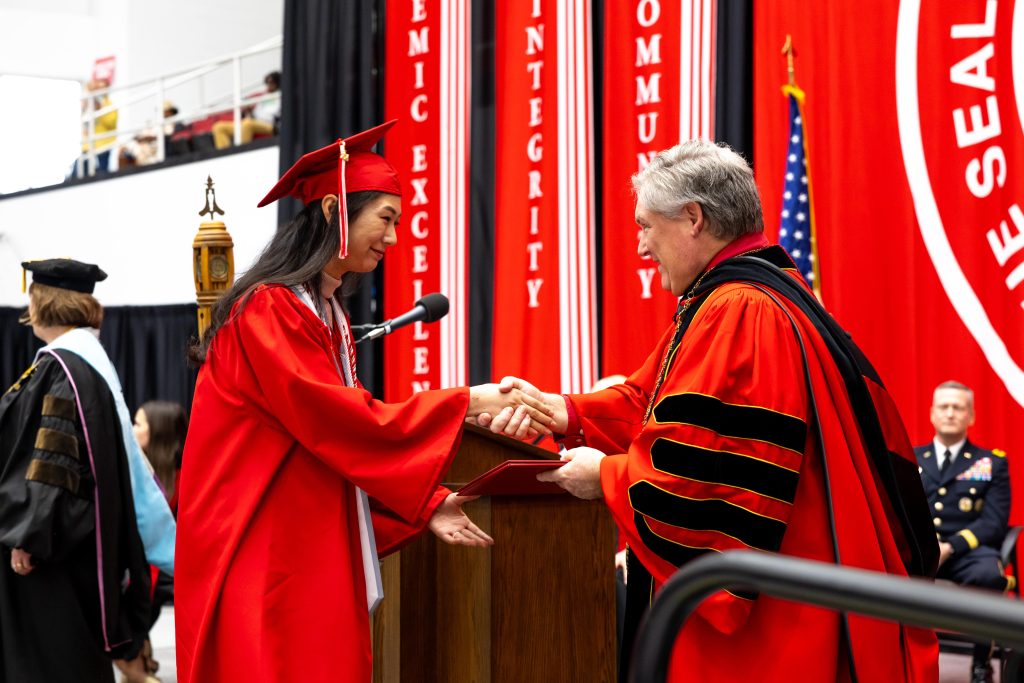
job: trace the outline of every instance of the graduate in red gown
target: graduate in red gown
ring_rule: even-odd
[[[621,675],[628,669],[630,649],[641,617],[659,588],[680,566],[707,553],[738,549],[767,551],[905,576],[934,574],[938,551],[909,441],[892,401],[863,355],[815,299],[785,252],[764,238],[760,200],[748,164],[731,150],[706,141],[690,141],[663,152],[634,178],[640,255],[655,260],[663,287],[681,298],[676,318],[643,366],[623,384],[589,395],[536,394],[555,408],[555,430],[565,435],[567,465],[537,478],[557,482],[579,498],[604,498],[629,546],[626,618]],[[706,600],[680,630],[669,675],[673,681],[936,681],[937,647],[934,632],[740,592],[723,591]],[[491,422],[492,430],[525,436],[530,419],[508,408]],[[526,381],[508,377],[503,386],[536,392]]]
[[[290,223],[280,229],[253,266],[214,308],[210,330],[194,353],[201,362],[180,480],[175,598],[179,681],[186,683],[217,681],[370,681],[371,671],[369,615],[381,597],[378,556],[395,550],[427,526],[445,542],[483,547],[493,541],[462,512],[463,500],[438,485],[456,453],[465,417],[509,403],[494,385],[419,393],[400,405],[376,402],[357,380],[353,339],[341,297],[353,278],[372,270],[397,241],[402,189],[390,163],[370,151],[391,122],[305,155],[285,174],[260,205],[290,194],[301,199],[307,207]]]

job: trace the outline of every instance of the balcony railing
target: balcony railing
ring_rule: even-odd
[[[243,83],[243,61],[276,52],[275,69],[279,69],[282,44],[280,35],[245,49],[204,63],[129,85],[113,87],[85,92],[82,97],[83,150],[76,166],[77,177],[96,175],[96,155],[118,147],[114,144],[97,151],[97,145],[112,138],[134,137],[138,133],[152,129],[156,134],[156,162],[166,159],[167,137],[166,128],[180,122],[188,123],[229,109],[233,112],[235,145],[240,143],[242,111],[246,108],[267,100],[280,97],[280,93],[247,96],[243,94],[262,87],[262,83]],[[96,124],[98,119],[106,114],[140,104],[150,105],[153,119],[145,124],[126,128],[120,127],[116,131],[97,133]],[[172,117],[163,117],[163,105],[171,91],[179,92],[182,87],[196,88],[199,105],[184,108]],[[212,97],[206,97],[204,81],[205,77],[230,68],[232,85],[229,91],[222,90]],[[111,104],[97,108],[95,102],[111,95]]]

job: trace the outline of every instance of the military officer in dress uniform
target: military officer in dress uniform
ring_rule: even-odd
[[[940,565],[937,576],[960,584],[1004,591],[1010,587],[1000,562],[1000,548],[1007,531],[1010,502],[1010,484],[1005,452],[984,450],[967,440],[967,430],[975,421],[973,390],[959,382],[947,381],[935,388],[930,414],[935,433],[933,441],[915,449],[923,484],[932,512],[940,547]],[[980,645],[975,648],[971,683],[992,680],[989,663],[990,646]]]

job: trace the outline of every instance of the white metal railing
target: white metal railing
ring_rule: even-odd
[[[129,85],[86,91],[82,97],[83,148],[74,167],[77,178],[96,175],[97,156],[109,151],[113,154],[119,147],[116,142],[100,150],[96,149],[98,143],[127,136],[131,140],[137,134],[152,128],[156,133],[156,163],[166,159],[167,127],[182,122],[195,121],[230,108],[224,105],[230,101],[234,124],[234,145],[240,145],[242,110],[250,106],[280,97],[280,92],[246,96],[241,93],[253,91],[257,86],[251,82],[242,84],[242,62],[248,58],[278,52],[273,70],[280,70],[282,37],[278,35],[248,48],[190,67],[167,73],[157,77]],[[152,104],[153,120],[158,121],[97,134],[96,123],[100,117],[146,101]],[[167,99],[169,91],[192,84],[198,88],[198,105],[180,109],[173,117],[163,117],[163,104]],[[229,93],[220,90],[215,98],[206,100],[204,77],[227,68],[231,69],[231,88]],[[96,107],[96,100],[108,97],[113,93],[118,93],[117,101],[101,107]]]

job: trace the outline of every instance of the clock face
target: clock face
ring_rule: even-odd
[[[228,263],[227,258],[223,255],[214,255],[210,257],[209,264],[210,274],[211,278],[218,280],[225,280],[228,276]]]

